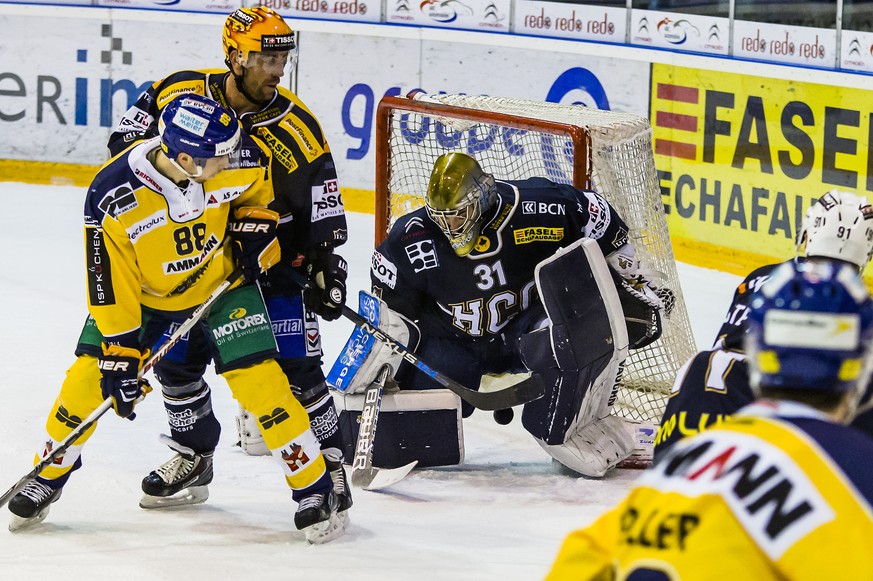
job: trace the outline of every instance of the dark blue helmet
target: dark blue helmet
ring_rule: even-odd
[[[179,96],[164,108],[159,121],[159,131],[163,151],[174,161],[180,153],[185,153],[198,160],[203,160],[233,154],[238,150],[240,143],[240,125],[233,111],[224,108],[217,102],[207,97],[192,93]]]
[[[792,388],[810,390],[849,391],[865,387],[870,372],[869,355],[873,337],[873,304],[857,270],[846,264],[828,261],[802,262],[790,261],[774,270],[770,279],[753,295],[746,344],[750,359],[753,385],[757,387]]]

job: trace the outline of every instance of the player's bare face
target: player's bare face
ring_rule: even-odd
[[[214,177],[229,167],[230,163],[230,156],[226,155],[221,157],[207,159],[202,167],[202,174],[193,180],[199,183],[202,183]]]
[[[272,98],[287,69],[289,62],[289,52],[250,52],[246,65],[246,72],[244,78],[244,84],[247,92],[258,99],[265,101]]]

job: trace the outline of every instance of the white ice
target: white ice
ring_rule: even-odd
[[[549,458],[522,428],[518,417],[508,426],[498,426],[485,411],[465,421],[466,462],[458,467],[414,471],[408,478],[382,493],[355,490],[350,529],[344,537],[325,545],[310,546],[292,524],[294,505],[278,466],[268,457],[249,457],[234,447],[236,406],[223,379],[210,375],[216,412],[224,428],[215,460],[216,473],[207,504],[163,511],[144,511],[138,507],[141,478],[172,455],[157,439],[166,428],[162,402],[156,393],[138,406],[134,423],[106,413],[84,451],[85,466],[73,476],[43,525],[14,534],[5,531],[6,508],[0,514],[0,580],[63,579],[76,580],[313,580],[527,580],[543,578],[567,532],[582,526],[620,499],[639,472],[618,470],[601,480],[577,479],[556,473]],[[0,229],[0,304],[3,308],[0,368],[0,492],[4,492],[31,469],[34,452],[42,449],[45,419],[73,356],[73,350],[86,313],[82,229],[83,188],[0,183],[5,218]],[[740,277],[680,264],[679,272],[698,346],[710,344]],[[368,270],[372,248],[372,214],[349,214],[351,242],[341,249],[350,264],[350,302],[354,305],[357,290],[369,287]],[[341,321],[322,325],[326,365],[330,365],[352,329],[349,323]]]

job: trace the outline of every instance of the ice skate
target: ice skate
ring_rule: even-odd
[[[330,474],[334,487],[334,491],[338,500],[338,505],[337,512],[343,513],[349,509],[353,504],[351,489],[342,461],[342,457],[338,452],[326,451],[323,455],[327,469]]]
[[[347,521],[337,512],[338,500],[335,492],[331,491],[327,494],[314,494],[304,497],[300,502],[294,518],[296,528],[303,531],[307,540],[311,544],[322,544],[343,535]]]
[[[37,480],[32,480],[24,488],[9,501],[8,505],[12,515],[8,528],[12,532],[40,523],[47,517],[51,504],[59,499],[63,488],[53,488]]]
[[[209,497],[208,486],[213,477],[213,452],[199,454],[173,442],[172,448],[178,451],[173,457],[143,479],[142,488],[144,495],[140,502],[140,508],[153,509],[197,504],[205,502]]]

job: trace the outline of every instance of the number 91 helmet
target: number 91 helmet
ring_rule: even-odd
[[[775,269],[770,278],[753,296],[750,304],[749,329],[745,339],[750,363],[752,385],[754,389],[771,388],[840,392],[857,391],[858,398],[866,386],[870,373],[870,353],[873,342],[873,304],[857,271],[848,265],[832,262],[800,262],[789,261]]]
[[[820,257],[842,260],[853,264],[863,273],[873,253],[873,207],[866,198],[834,189],[826,193],[807,210],[797,237],[797,256]]]
[[[428,186],[425,201],[426,210],[429,216],[441,229],[449,240],[453,249],[458,256],[465,256],[471,252],[477,242],[484,213],[491,205],[495,194],[495,181],[492,175],[483,171],[478,162],[473,158],[465,154],[456,152],[442,155],[435,162]]]
[[[229,167],[238,166],[241,141],[241,128],[235,114],[210,98],[193,93],[179,96],[168,104],[162,111],[158,126],[162,150],[176,167],[190,177],[198,177],[202,172],[202,167],[208,159],[228,156]],[[197,168],[197,173],[192,175],[177,164],[177,157],[183,153],[192,157]]]

